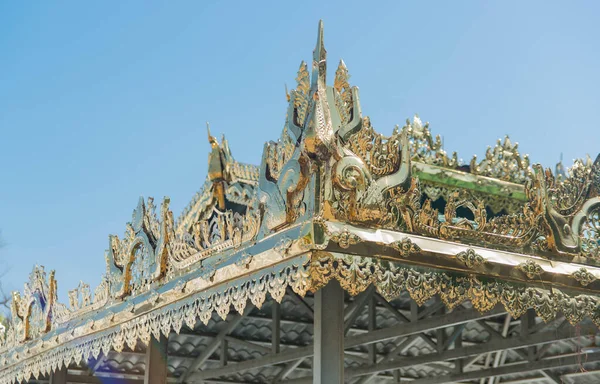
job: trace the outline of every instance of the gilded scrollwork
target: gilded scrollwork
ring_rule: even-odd
[[[299,127],[303,127],[308,113],[309,95],[311,86],[310,83],[310,76],[307,64],[303,61],[301,64],[296,77],[297,85],[296,89],[292,91],[291,98],[294,108],[293,116],[295,125]]]
[[[256,236],[260,221],[257,210],[250,206],[244,215],[229,210],[224,212],[220,211],[214,207],[212,211],[207,213],[204,218],[194,224],[192,233],[172,233],[172,255],[171,262],[176,269],[181,269],[191,265],[213,254],[232,248],[237,248],[243,243],[251,240]]]
[[[152,282],[161,278],[165,275],[169,256],[169,249],[166,236],[169,198],[165,198],[161,212],[161,222],[157,218],[152,198],[148,199],[147,203],[140,197],[137,207],[132,214],[132,222],[127,223],[124,238],[120,239],[116,236],[109,236],[109,248],[106,253],[107,271],[107,276],[110,283],[111,296],[120,298],[133,293],[140,293],[147,289]]]
[[[581,244],[581,254],[588,257],[596,259],[600,259],[600,205],[586,214],[582,222],[579,237]]]
[[[520,156],[518,149],[518,143],[512,143],[508,136],[505,136],[504,140],[499,139],[493,148],[489,147],[486,152],[485,157],[480,163],[477,163],[477,156],[473,157],[470,164],[470,171],[474,174],[497,178],[498,179],[523,184],[528,178],[528,168],[530,163],[528,155]]]
[[[573,278],[579,282],[583,287],[587,286],[596,280],[597,280],[596,276],[588,271],[586,268],[582,267],[576,271],[572,273]]]
[[[91,304],[91,295],[90,288],[89,284],[80,281],[80,284],[75,289],[68,291],[69,299],[69,304],[72,311],[76,311]]]
[[[509,193],[505,194],[488,194],[476,191],[468,191],[451,187],[437,183],[421,180],[422,194],[432,201],[435,201],[441,198],[447,201],[458,192],[461,194],[468,194],[470,199],[473,201],[480,201],[484,203],[486,208],[489,208],[492,214],[497,215],[503,212],[510,214],[517,214],[522,211],[525,204],[525,202],[509,195]]]
[[[283,257],[287,256],[293,244],[293,240],[288,237],[282,237],[277,244],[273,248],[277,253]]]
[[[522,316],[530,307],[545,321],[550,321],[561,311],[572,325],[587,317],[600,326],[600,315],[597,309],[600,304],[600,298],[590,295],[569,296],[555,288],[549,290],[488,278],[483,280],[473,276],[464,276],[432,270],[426,271],[404,266],[375,258],[316,252],[312,258],[309,270],[311,278],[311,290],[316,290],[328,283],[332,279],[337,279],[344,288],[354,295],[364,291],[370,284],[374,285],[379,293],[387,300],[391,300],[399,296],[403,291],[407,291],[420,306],[437,294],[449,309],[469,299],[478,311],[487,312],[500,303],[515,318]]]
[[[419,116],[415,114],[412,123],[408,118],[403,129],[408,135],[412,160],[443,167],[450,168],[455,168],[460,165],[457,153],[453,152],[452,157],[448,157],[446,153],[442,148],[442,140],[438,134],[434,138],[429,129],[429,123],[423,124]]]
[[[406,258],[407,257],[421,252],[421,248],[416,244],[410,239],[410,238],[406,237],[401,240],[390,244],[398,253],[400,257]]]
[[[335,232],[330,234],[330,239],[338,244],[342,248],[346,249],[353,245],[360,243],[363,240],[359,236],[351,232],[346,228],[339,232]]]
[[[486,259],[477,253],[471,248],[469,248],[465,251],[459,252],[455,257],[469,268],[475,268],[481,265],[486,262]]]
[[[236,261],[236,265],[241,268],[246,268],[247,270],[250,266],[253,260],[253,256],[247,252],[243,252],[240,256],[238,260]]]
[[[232,307],[239,313],[243,313],[248,302],[260,308],[264,302],[268,294],[280,300],[287,287],[304,297],[309,287],[308,266],[302,261],[296,261],[266,270],[244,284],[236,285],[223,284],[209,292],[204,292],[176,301],[170,306],[159,306],[163,299],[157,292],[151,291],[148,300],[158,306],[155,310],[139,316],[129,317],[127,321],[119,324],[113,323],[116,313],[110,321],[87,321],[81,325],[81,329],[89,333],[96,332],[94,338],[81,338],[80,331],[73,328],[55,339],[48,340],[43,348],[40,344],[22,345],[29,352],[21,353],[23,349],[7,354],[5,347],[15,345],[15,334],[11,327],[7,332],[0,354],[2,366],[1,384],[26,381],[33,378],[48,374],[63,365],[67,365],[72,361],[84,361],[89,358],[97,359],[101,353],[107,355],[111,350],[122,351],[126,345],[130,348],[134,348],[138,341],[148,345],[152,335],[157,338],[162,334],[167,336],[173,331],[179,333],[184,324],[193,327],[198,318],[206,324],[216,311],[224,320]],[[133,313],[137,307],[130,301],[123,311]],[[40,316],[35,308],[32,313],[36,317]],[[183,287],[177,290],[182,294]]]
[[[343,60],[341,60],[336,71],[333,88],[334,90],[335,106],[339,113],[342,126],[349,124],[353,120],[354,109],[352,89],[348,81],[350,77],[348,70]]]
[[[543,274],[543,269],[539,264],[532,260],[528,260],[525,262],[521,263],[516,267],[520,270],[526,275],[528,279],[532,279],[541,277],[540,276],[542,272]]]
[[[13,292],[11,304],[11,323],[6,340],[20,343],[37,338],[51,329],[52,319],[54,315],[56,303],[56,288],[55,272],[53,271],[47,276],[43,266],[35,266],[32,271],[27,282],[24,287],[23,296],[17,292]]]

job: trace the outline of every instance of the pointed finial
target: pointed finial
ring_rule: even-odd
[[[210,129],[210,125],[208,121],[206,122],[209,145],[210,143],[212,147],[218,145],[217,139],[213,136],[211,134]]]
[[[288,102],[289,102],[291,98],[290,97],[290,93],[289,95],[287,84],[284,83],[286,98]]]
[[[313,81],[314,83],[317,79],[322,81],[322,84],[325,84],[326,76],[326,51],[324,46],[323,29],[323,20],[319,20],[318,34],[316,46],[313,52]],[[315,71],[317,76],[315,76]]]

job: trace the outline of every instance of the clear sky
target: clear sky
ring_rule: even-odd
[[[279,138],[286,112],[284,84],[292,88],[300,61],[311,60],[319,18],[324,20],[330,82],[340,57],[348,64],[352,85],[359,85],[363,112],[379,132],[388,133],[415,113],[431,123],[432,131],[444,137],[445,149],[468,161],[473,154],[484,155],[486,147],[507,133],[518,142],[520,151],[545,166],[554,167],[562,152],[569,167],[573,159],[600,153],[600,1],[462,1],[382,2],[364,1],[299,1],[210,3],[205,1],[48,2],[0,1],[0,227],[4,244],[0,251],[3,266],[10,268],[2,283],[9,289],[21,289],[35,263],[57,270],[60,301],[67,302],[66,292],[82,279],[96,286],[105,269],[104,252],[108,244],[108,234],[122,234],[140,195],[156,197],[170,196],[176,217],[205,180],[208,150],[204,121],[210,121],[213,134],[226,133],[235,159],[259,165],[264,141]]]

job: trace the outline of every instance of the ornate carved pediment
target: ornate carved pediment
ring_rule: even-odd
[[[13,338],[18,342],[35,338],[51,329],[53,311],[56,300],[56,282],[54,276],[55,272],[51,271],[48,278],[43,266],[35,266],[30,275],[29,280],[24,287],[23,295],[16,292],[12,294],[11,313]]]
[[[488,147],[484,159],[478,163],[475,155],[470,162],[470,173],[491,177],[502,180],[523,184],[527,179],[527,175],[530,163],[527,155],[521,156],[518,150],[518,143],[512,143],[508,136],[505,136],[504,140],[498,139],[494,147]]]
[[[69,291],[69,306],[72,311],[76,311],[86,307],[90,306],[92,301],[90,288],[89,284],[80,281],[79,285],[74,289]]]
[[[134,293],[139,293],[148,289],[151,284],[165,275],[169,251],[167,229],[169,217],[168,205],[169,199],[165,198],[162,205],[160,222],[156,216],[155,209],[152,198],[148,198],[147,203],[140,197],[137,208],[133,212],[132,221],[126,225],[126,230],[122,239],[115,235],[109,236],[109,248],[106,253],[107,275],[110,285],[110,289],[112,297],[122,297]]]

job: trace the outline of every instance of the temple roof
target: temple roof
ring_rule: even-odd
[[[556,176],[519,153],[518,145],[506,137],[487,150],[485,157],[461,164],[456,153],[448,156],[441,146],[441,141],[417,115],[387,136],[377,133],[368,117],[362,115],[358,88],[350,85],[347,66],[340,60],[332,85],[327,85],[327,55],[321,22],[311,64],[302,62],[298,71],[296,88],[290,91],[285,125],[279,139],[265,144],[260,167],[236,162],[224,137],[219,141],[209,133],[208,176],[202,188],[175,222],[167,197],[163,199],[157,212],[153,198],[140,199],[122,237],[109,236],[104,275],[100,285],[92,290],[85,282],[69,292],[68,306],[58,301],[56,287],[59,274],[36,265],[23,292],[13,294],[11,324],[0,340],[0,384],[48,373],[60,365],[147,342],[151,336],[179,331],[183,325],[193,326],[198,319],[207,324],[215,315],[225,318],[232,308],[243,314],[247,301],[260,308],[267,294],[280,302],[288,289],[303,297],[336,278],[350,295],[357,295],[372,286],[388,301],[408,293],[419,305],[437,294],[449,310],[466,301],[483,313],[500,304],[515,318],[531,308],[547,322],[561,312],[573,324],[587,317],[600,326],[600,156],[594,161],[577,160],[569,171]]]

